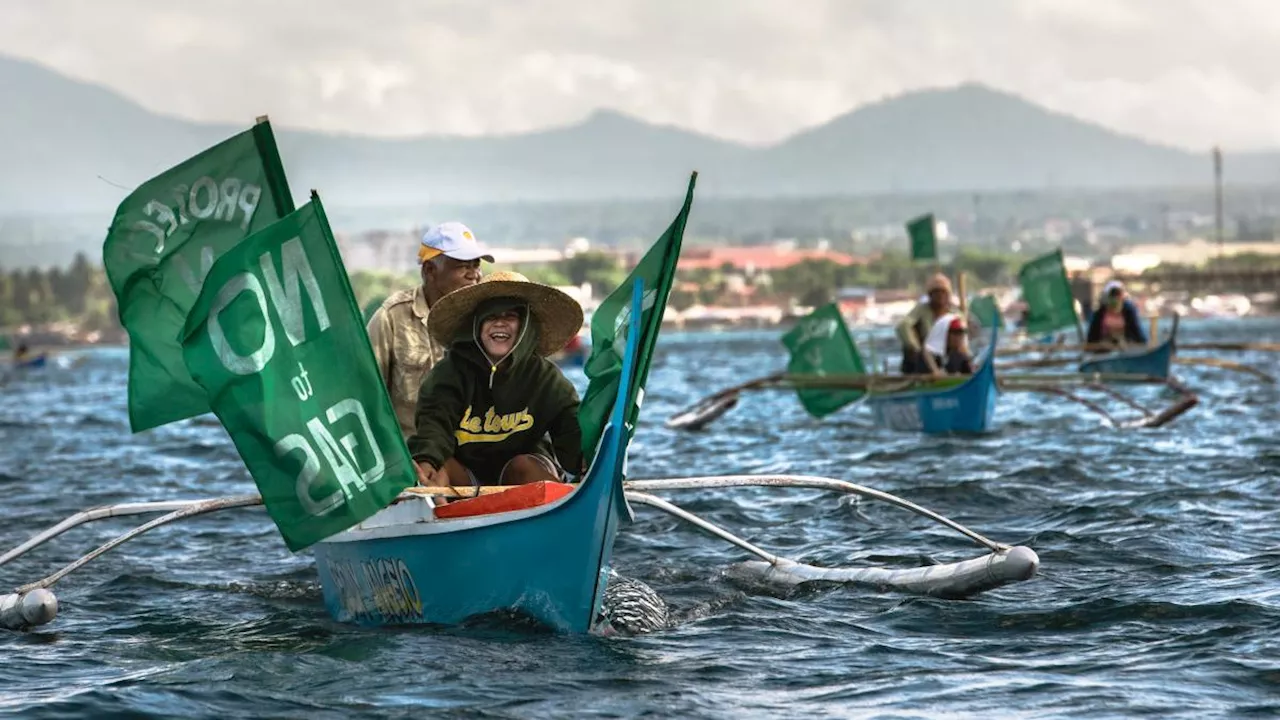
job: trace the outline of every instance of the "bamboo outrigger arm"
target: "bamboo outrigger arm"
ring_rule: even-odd
[[[624,482],[624,488],[628,491],[650,491],[701,489],[762,486],[822,489],[879,500],[897,506],[946,526],[993,551],[1009,550],[1009,546],[991,540],[941,515],[895,495],[846,481],[816,476],[792,475],[728,475],[685,478],[633,480]]]
[[[657,508],[758,556],[761,560],[740,563],[730,568],[727,574],[737,578],[791,586],[814,581],[859,584],[949,598],[960,598],[1033,577],[1039,566],[1038,556],[1030,548],[997,543],[947,518],[891,494],[835,479],[806,476],[745,476],[741,475],[661,480],[637,480],[626,483],[628,501]],[[826,489],[886,501],[950,527],[991,550],[990,554],[964,561],[904,569],[873,567],[825,568],[774,555],[683,509],[640,490],[701,489],[745,486],[764,486]]]
[[[48,588],[62,578],[116,547],[156,527],[186,518],[227,509],[261,505],[263,500],[256,494],[191,501],[172,501],[141,503],[130,503],[101,507],[78,513],[34,537],[0,557],[0,564],[10,561],[71,528],[89,522],[106,518],[169,511],[164,515],[124,533],[41,580],[18,587],[12,594],[0,595],[0,628],[23,629],[48,623],[56,616],[58,608],[57,598]]]

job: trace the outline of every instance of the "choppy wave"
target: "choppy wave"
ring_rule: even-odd
[[[926,438],[876,429],[858,407],[817,422],[781,391],[753,394],[705,433],[677,433],[661,426],[664,418],[703,393],[783,366],[782,348],[773,333],[664,335],[630,465],[637,478],[782,471],[840,477],[904,495],[1001,541],[1031,545],[1040,555],[1043,573],[1034,580],[958,603],[826,584],[787,591],[745,585],[725,574],[740,552],[650,508],[638,507],[636,522],[618,537],[617,570],[659,590],[677,622],[668,630],[628,639],[553,635],[514,618],[488,617],[458,628],[363,629],[332,622],[323,610],[312,560],[288,554],[261,510],[226,513],[155,530],[60,582],[61,617],[40,632],[0,634],[0,712],[35,717],[414,717],[433,712],[491,717],[626,716],[1199,717],[1280,715],[1280,467],[1280,389],[1223,371],[1192,369],[1185,374],[1202,394],[1202,405],[1164,430],[1117,431],[1078,407],[1015,394],[1002,395],[999,431],[979,438]],[[133,500],[190,498],[245,492],[252,486],[224,432],[206,417],[132,436],[124,409],[127,351],[103,350],[12,380],[0,390],[0,547],[6,548],[84,506]],[[792,488],[676,492],[673,501],[774,551],[821,565],[867,562],[908,567],[977,555],[965,540],[895,508]],[[0,571],[7,586],[40,577],[129,527],[125,518],[76,529]],[[1184,339],[1280,339],[1280,322],[1183,324]],[[1257,353],[1238,359],[1280,375],[1280,357]],[[1137,388],[1144,401],[1159,404],[1159,391]]]

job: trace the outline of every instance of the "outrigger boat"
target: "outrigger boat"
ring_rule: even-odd
[[[1080,373],[1095,374],[1136,375],[1169,379],[1176,350],[1176,338],[1179,318],[1175,314],[1172,332],[1168,338],[1152,347],[1129,351],[1120,351],[1108,356],[1084,361],[1078,367]]]
[[[47,364],[48,358],[47,353],[40,353],[38,355],[20,360],[16,360],[13,365],[14,369],[32,369],[43,368]]]
[[[985,433],[991,428],[996,408],[998,390],[993,359],[998,332],[993,326],[990,342],[978,358],[979,367],[973,375],[947,378],[921,388],[892,392],[877,391],[873,384],[865,400],[878,424],[894,430],[923,432],[929,434],[952,433]]]
[[[640,333],[639,322],[631,324],[624,352],[619,393],[586,478],[562,498],[534,508],[452,519],[438,519],[429,496],[417,495],[381,511],[358,526],[316,544],[314,550],[326,607],[337,620],[369,625],[416,623],[456,624],[472,616],[500,610],[520,611],[559,631],[582,632],[590,630],[598,616],[607,581],[610,556],[619,525],[632,519],[623,497],[622,482],[629,437],[625,424],[629,391],[634,380]],[[633,318],[642,313],[642,283],[636,282],[631,307]]]
[[[786,586],[815,582],[836,582],[958,599],[1035,576],[1040,561],[1032,549],[995,542],[938,514],[890,494],[840,480],[800,476],[735,476],[623,481],[630,434],[625,421],[630,387],[634,385],[640,323],[630,324],[618,392],[587,478],[563,497],[538,507],[455,519],[437,518],[430,495],[467,495],[473,491],[454,488],[414,488],[400,495],[395,503],[355,527],[314,545],[326,608],[336,620],[372,626],[429,623],[451,624],[496,611],[519,611],[559,631],[606,632],[620,624],[640,631],[657,629],[666,617],[638,619],[604,607],[613,543],[620,526],[633,518],[628,501],[665,511],[760,558],[730,567],[729,576]],[[824,568],[773,554],[650,493],[654,492],[748,486],[818,488],[891,503],[951,528],[985,547],[989,553],[969,560],[911,568],[856,567]],[[261,496],[248,495],[207,500],[119,504],[76,514],[0,556],[0,566],[80,524],[111,517],[165,513],[103,545],[47,577],[0,596],[0,627],[23,630],[53,621],[59,604],[50,588],[60,579],[127,541],[164,524],[216,511],[261,505]],[[638,317],[643,306],[640,283],[636,282],[630,310]],[[480,488],[483,494],[513,492],[512,487]]]

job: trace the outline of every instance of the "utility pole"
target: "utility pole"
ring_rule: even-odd
[[[1215,183],[1215,229],[1219,252],[1219,257],[1224,253],[1223,220],[1222,156],[1220,148],[1216,146],[1213,149],[1213,160]]]

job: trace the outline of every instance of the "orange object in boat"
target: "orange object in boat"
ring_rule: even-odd
[[[570,493],[574,486],[566,483],[542,481],[516,486],[502,492],[459,500],[455,500],[445,505],[436,507],[434,513],[437,518],[456,518],[498,513],[531,508],[547,504],[563,497]]]

